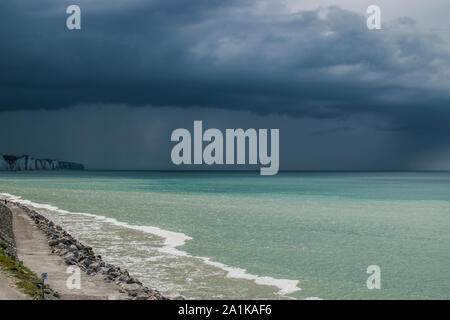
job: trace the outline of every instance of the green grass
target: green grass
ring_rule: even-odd
[[[34,299],[38,300],[42,299],[42,293],[40,289],[37,284],[41,281],[34,272],[33,272],[14,259],[6,255],[6,244],[0,241],[0,268],[6,271],[16,279],[15,285],[22,291],[26,294],[30,296]]]

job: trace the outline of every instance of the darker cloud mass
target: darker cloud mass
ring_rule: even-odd
[[[335,118],[358,114],[370,114],[390,118],[393,124],[388,130],[405,130],[415,133],[449,133],[449,56],[446,45],[435,35],[421,32],[410,19],[401,19],[383,27],[381,31],[368,31],[364,15],[335,7],[291,13],[255,9],[252,1],[185,0],[77,1],[82,10],[82,31],[70,31],[65,28],[66,8],[72,2],[57,0],[36,1],[16,0],[3,0],[0,4],[1,49],[0,54],[0,110],[35,109],[59,109],[86,103],[121,104],[132,106],[163,106],[219,108],[250,111],[259,114],[279,113],[296,117]]]

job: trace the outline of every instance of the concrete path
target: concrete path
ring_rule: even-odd
[[[14,283],[14,279],[4,271],[0,269],[0,300],[29,300],[32,298],[22,292],[17,288],[16,288]]]
[[[68,289],[66,283],[68,278],[71,274],[67,273],[68,266],[60,256],[52,254],[46,238],[43,232],[38,228],[34,222],[24,211],[13,204],[8,205],[13,214],[13,227],[15,238],[18,258],[27,267],[33,271],[39,276],[43,273],[48,273],[48,278],[46,281],[52,288],[58,292],[63,300],[106,300],[129,299],[128,294],[119,292],[118,286],[113,283],[107,283],[103,280],[86,274],[81,270],[81,289]]]

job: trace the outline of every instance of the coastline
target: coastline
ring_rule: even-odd
[[[321,176],[303,179],[293,175],[275,184],[272,189],[284,190],[274,198],[260,201],[267,190],[267,184],[255,186],[254,192],[262,197],[242,196],[239,191],[228,187],[242,180],[243,184],[253,184],[254,178],[231,178],[226,175],[201,180],[197,177],[189,179],[182,175],[100,174],[90,173],[86,176],[55,174],[2,174],[1,188],[3,192],[0,197],[6,197],[32,208],[61,226],[79,240],[90,246],[108,262],[127,269],[147,286],[158,289],[167,296],[181,295],[189,299],[265,298],[280,299],[319,297],[326,299],[337,299],[342,294],[349,298],[361,299],[378,298],[446,298],[445,273],[432,273],[427,269],[431,260],[436,268],[446,268],[445,248],[448,238],[445,228],[449,213],[448,196],[445,192],[450,176],[422,174],[357,175]],[[301,279],[302,292],[283,296],[278,294],[272,286],[256,286],[253,281],[230,278],[227,271],[206,264],[198,258],[211,256],[211,260],[247,269],[247,274],[272,275],[264,267],[272,265],[287,270],[285,278],[289,278],[289,270],[300,269],[291,279]],[[365,291],[365,278],[357,282],[352,281],[352,275],[365,276],[366,267],[375,260],[381,265],[392,263],[393,270],[401,270],[404,263],[414,263],[418,272],[414,277],[398,275],[398,285],[390,290],[378,291]],[[175,248],[167,243],[167,239],[152,235],[154,226],[193,238]],[[221,246],[227,250],[241,250],[244,254],[251,246],[256,252],[246,259],[232,261],[220,251]],[[337,265],[326,262],[341,259],[342,274],[337,287],[334,277],[328,279]],[[377,234],[383,234],[379,247],[370,247]],[[195,192],[186,196],[182,191],[196,183]],[[258,231],[255,242],[233,241],[249,239],[253,231]],[[251,265],[253,257],[265,269],[255,270]],[[425,245],[434,251],[430,257],[420,250]],[[166,249],[177,249],[182,256],[165,253]],[[321,192],[317,195],[301,195],[317,188]],[[374,182],[369,187],[354,189],[368,181]],[[386,253],[397,255],[395,260],[386,259]],[[419,293],[413,289],[419,282],[423,288]],[[217,186],[212,194],[202,191]],[[269,253],[266,257],[258,255],[261,251]],[[245,228],[240,226],[250,226],[248,237]],[[287,237],[279,231],[290,231]],[[203,211],[202,203],[210,203]],[[236,213],[240,207],[245,214]],[[229,230],[230,225],[233,232],[221,233]],[[211,220],[201,221],[202,216]],[[355,256],[355,249],[362,253]],[[436,194],[443,196],[435,200]],[[368,246],[372,249],[364,254]]]
[[[70,234],[61,227],[39,213],[23,204],[12,201],[8,201],[8,206],[1,204],[2,212],[9,211],[10,216],[14,221],[14,226],[16,229],[20,219],[24,220],[24,217],[19,217],[18,212],[20,211],[30,218],[28,224],[33,223],[40,233],[44,235],[48,251],[57,258],[63,261],[64,268],[71,267],[78,267],[82,277],[92,282],[96,282],[97,286],[103,282],[107,284],[106,288],[119,292],[115,295],[111,292],[110,296],[114,299],[151,300],[170,300],[156,290],[146,287],[141,281],[129,274],[127,270],[115,265],[105,262],[100,255],[96,255],[93,248],[84,244]],[[15,253],[19,253],[19,241],[9,241],[10,252]],[[17,239],[19,235],[12,232],[8,232],[9,238]],[[69,295],[67,299],[78,299],[77,294]],[[55,296],[52,289],[52,298],[61,298],[58,292]],[[78,292],[80,296],[84,295],[82,287]],[[32,238],[30,244],[38,240]],[[7,229],[12,230],[10,222]],[[185,299],[182,297],[176,297],[172,299]],[[67,278],[69,275],[65,274],[61,277]],[[33,250],[36,248],[28,248],[27,249]]]
[[[170,255],[176,257],[194,259],[204,264],[225,273],[223,278],[248,281],[258,286],[277,288],[273,293],[277,299],[294,299],[291,294],[302,290],[299,286],[299,280],[284,279],[250,273],[245,269],[240,267],[230,266],[216,261],[209,257],[193,255],[177,247],[183,246],[188,240],[192,240],[191,237],[183,233],[171,231],[152,226],[135,225],[120,221],[113,218],[95,214],[82,212],[73,212],[62,209],[50,204],[44,204],[24,199],[20,196],[7,193],[0,193],[0,197],[6,198],[10,201],[16,203],[33,211],[42,209],[45,211],[57,212],[63,215],[78,216],[92,218],[96,221],[104,222],[108,224],[153,235],[162,239],[163,243],[161,247],[154,248],[157,252]],[[187,299],[183,293],[174,292],[169,299]],[[105,253],[105,260],[110,260],[111,256]],[[47,215],[39,214],[44,218],[50,220]],[[116,260],[115,265],[121,265]],[[193,297],[193,299],[198,299],[198,297]]]

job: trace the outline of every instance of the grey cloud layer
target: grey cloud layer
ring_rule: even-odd
[[[122,103],[133,105],[167,105],[216,107],[246,109],[261,113],[276,112],[298,115],[333,116],[349,111],[354,112],[372,110],[389,113],[389,109],[412,104],[411,109],[426,104],[448,101],[449,78],[442,82],[448,70],[449,56],[442,53],[437,37],[419,33],[406,18],[390,29],[373,33],[366,29],[364,16],[334,7],[329,8],[325,18],[320,10],[286,14],[255,13],[240,1],[130,1],[79,1],[83,11],[83,31],[71,31],[65,29],[65,1],[45,1],[44,2],[22,1],[1,1],[0,19],[3,31],[0,69],[1,94],[0,103],[1,109],[32,108],[58,108],[87,102]]]
[[[82,31],[68,31],[65,27],[65,9],[72,2],[56,0],[35,1],[27,0],[2,0],[0,4],[0,29],[2,41],[0,55],[0,110],[37,109],[59,109],[81,104],[96,103],[135,106],[164,106],[217,108],[249,111],[264,115],[276,113],[295,117],[338,118],[361,114],[369,114],[387,119],[390,126],[379,126],[380,130],[397,130],[421,137],[423,146],[445,143],[449,130],[450,75],[449,46],[436,35],[422,31],[411,18],[404,18],[384,25],[383,31],[367,31],[364,13],[355,13],[336,7],[288,14],[277,5],[268,6],[266,10],[256,10],[254,1],[185,0],[77,1],[82,9]]]
[[[0,139],[0,150],[5,153],[14,154],[30,153],[36,157],[64,159],[83,163],[88,169],[232,169],[259,169],[259,165],[247,166],[174,166],[170,159],[171,148],[176,144],[170,141],[171,132],[176,128],[186,128],[193,131],[193,120],[203,119],[204,130],[212,127],[223,130],[234,127],[245,128],[280,128],[280,166],[282,170],[291,169],[314,170],[379,170],[431,168],[428,158],[419,158],[426,163],[418,166],[416,157],[405,158],[404,154],[411,151],[402,138],[390,131],[379,132],[374,125],[380,120],[366,117],[350,118],[336,123],[335,119],[294,118],[287,116],[273,115],[269,117],[259,116],[247,111],[238,111],[198,108],[133,108],[117,105],[105,106],[81,106],[74,108],[41,111],[25,110],[10,112],[3,112],[1,116],[0,137],[8,137],[8,139]]]
[[[448,168],[448,137],[450,133],[450,61],[449,46],[438,35],[422,30],[410,17],[384,23],[382,31],[367,31],[364,15],[335,7],[290,13],[282,8],[279,1],[266,1],[266,6],[259,6],[260,1],[178,0],[78,0],[82,10],[82,31],[68,31],[65,26],[66,9],[73,1],[51,0],[1,0],[0,5],[0,116],[2,120],[0,146],[2,152],[29,153],[81,161],[92,168],[125,168],[129,154],[143,161],[128,168],[167,168],[170,131],[179,126],[190,126],[193,120],[205,117],[209,127],[282,127],[282,167],[293,169],[395,169]],[[93,104],[103,105],[100,111],[86,107]],[[360,123],[365,116],[372,120]],[[161,109],[153,106],[170,106]]]

